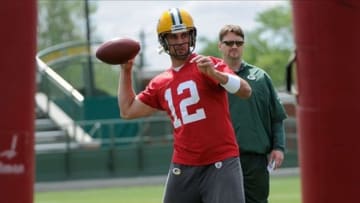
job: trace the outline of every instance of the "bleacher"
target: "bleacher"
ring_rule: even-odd
[[[35,125],[35,153],[47,152],[46,153],[58,151],[65,151],[69,148],[73,149],[78,147],[78,145],[73,139],[69,139],[68,133],[52,119],[49,117],[48,113],[44,112],[37,104],[35,109],[36,114]]]

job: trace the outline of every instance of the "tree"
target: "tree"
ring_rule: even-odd
[[[96,1],[89,4],[89,0],[66,1],[50,0],[38,0],[38,50],[42,50],[49,47],[60,44],[78,41],[86,42],[90,45],[88,38],[91,38],[89,33],[93,33],[94,27],[89,27],[87,19],[90,15],[96,11],[97,7]],[[86,95],[93,95],[94,84],[93,63],[90,56],[85,57],[78,57],[74,59],[66,61],[67,65],[61,64],[61,69],[55,71],[66,80],[72,85],[85,90]],[[61,57],[61,53],[66,53],[66,49],[60,51],[51,53],[56,57]],[[85,46],[88,48],[91,46]]]
[[[294,48],[291,13],[290,6],[286,5],[287,6],[277,6],[259,13],[255,19],[259,26],[245,34],[245,43],[243,59],[250,63],[263,68],[271,77],[276,87],[284,86],[285,82],[285,67]],[[207,44],[200,52],[207,55],[211,55],[220,56],[217,46],[218,41],[217,39],[213,41],[202,38],[199,40]]]
[[[38,17],[38,51],[48,47],[61,43],[72,41],[81,40],[86,41],[85,9],[85,0],[81,1],[69,1],[47,0],[38,0],[38,10],[39,8]],[[89,13],[91,14],[95,12],[97,8],[96,2],[91,2],[90,10]],[[94,28],[92,25],[92,31]]]

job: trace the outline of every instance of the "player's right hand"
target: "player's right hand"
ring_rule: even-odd
[[[134,58],[128,61],[126,62],[128,63],[120,64],[120,65],[122,69],[127,70],[131,70],[133,66],[134,62]]]

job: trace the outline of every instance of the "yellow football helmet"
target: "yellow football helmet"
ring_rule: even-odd
[[[191,16],[186,10],[177,8],[173,8],[166,11],[164,11],[158,21],[157,27],[157,31],[158,37],[159,42],[165,51],[169,54],[169,45],[165,37],[166,33],[170,33],[189,32],[190,36],[190,40],[189,45],[190,49],[189,54],[193,51],[195,47],[196,37],[196,29],[194,25],[193,20]]]

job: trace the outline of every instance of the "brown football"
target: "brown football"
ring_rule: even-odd
[[[128,60],[132,59],[139,53],[140,49],[140,43],[130,38],[116,38],[102,43],[96,51],[96,56],[97,58],[105,63],[113,65],[122,64],[126,63]]]

